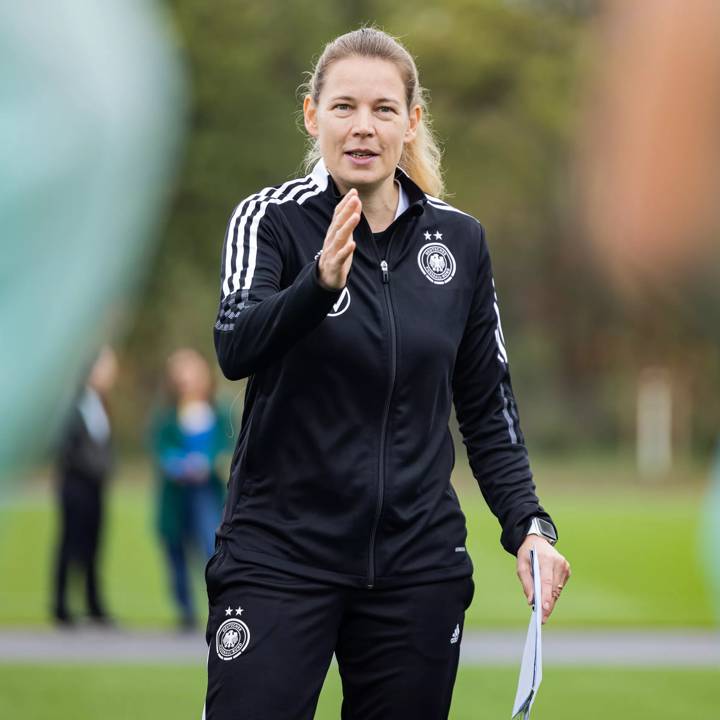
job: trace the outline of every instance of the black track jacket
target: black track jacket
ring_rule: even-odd
[[[321,159],[309,176],[263,190],[239,203],[229,222],[221,265],[222,294],[213,336],[220,366],[228,379],[248,378],[240,433],[231,465],[228,497],[218,537],[225,538],[232,556],[317,579],[360,587],[391,587],[471,575],[473,566],[465,548],[466,523],[450,480],[455,458],[448,422],[453,401],[472,470],[489,507],[500,521],[504,549],[516,555],[533,514],[551,520],[539,504],[518,420],[484,230],[476,219],[423,192],[400,168],[395,171],[410,204],[394,221],[386,255],[382,258],[364,215],[354,233],[356,245],[346,288],[329,292],[318,283],[318,255],[341,194]]]

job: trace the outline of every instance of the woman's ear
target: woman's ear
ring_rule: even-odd
[[[404,142],[407,143],[411,142],[416,136],[422,117],[422,108],[418,103],[409,111],[409,123],[404,138]]]
[[[310,95],[306,95],[303,102],[304,125],[307,131],[312,137],[318,137],[317,118],[317,108]]]

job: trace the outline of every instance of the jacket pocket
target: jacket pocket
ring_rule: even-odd
[[[215,551],[206,563],[204,573],[206,585],[209,593],[212,580],[213,574],[222,562],[226,552],[226,540],[223,538],[216,538],[216,546]]]

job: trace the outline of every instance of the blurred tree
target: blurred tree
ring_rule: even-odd
[[[400,38],[417,59],[423,84],[429,89],[435,126],[444,147],[449,201],[479,218],[487,229],[523,423],[532,446],[557,447],[632,443],[636,376],[647,360],[673,367],[681,375],[712,365],[714,351],[682,317],[699,302],[686,297],[683,311],[667,306],[627,309],[614,300],[578,241],[572,220],[576,194],[570,167],[577,117],[579,85],[588,52],[588,30],[594,2],[555,0],[419,0],[335,2],[331,0],[172,1],[194,90],[191,137],[162,244],[127,347],[120,422],[130,440],[166,353],[179,344],[193,344],[212,359],[212,332],[219,292],[219,261],[225,226],[233,208],[245,195],[299,174],[305,141],[298,88],[328,40],[361,24],[374,23]],[[700,406],[695,429],[697,437],[711,439],[720,420],[715,410]],[[702,397],[718,388],[703,375],[689,393]]]

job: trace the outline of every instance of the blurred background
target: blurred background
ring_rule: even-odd
[[[720,713],[720,559],[720,463],[713,462],[720,423],[720,344],[717,181],[719,58],[714,37],[719,19],[713,2],[606,3],[590,0],[459,0],[398,2],[317,0],[168,0],[162,3],[59,3],[38,27],[36,4],[1,11],[0,49],[7,160],[0,171],[3,258],[0,262],[1,395],[6,409],[0,462],[0,714],[37,718],[201,717],[204,692],[207,530],[220,506],[198,486],[223,488],[241,413],[245,382],[227,383],[216,368],[211,335],[219,298],[219,260],[227,219],[240,198],[299,174],[304,145],[298,87],[327,41],[363,23],[374,23],[402,40],[416,59],[445,160],[448,202],[479,218],[487,230],[516,395],[541,500],[558,524],[561,550],[572,564],[573,577],[545,630],[547,666],[534,717],[680,718]],[[452,718],[508,717],[529,613],[510,557],[499,547],[499,527],[482,501],[453,418],[458,460],[453,479],[467,517],[476,588],[463,643],[476,649],[461,663]],[[78,444],[111,442],[112,462],[80,471],[66,458]],[[91,546],[58,607],[58,569],[72,545]],[[105,343],[114,347],[113,381],[97,387],[87,377]],[[339,679],[332,668],[316,717],[339,717]],[[92,499],[67,486],[73,471],[93,480]],[[81,441],[70,431],[77,412],[95,432]],[[194,531],[181,551],[169,519]],[[193,437],[193,454],[175,451],[178,436]],[[93,573],[102,599],[90,602],[86,576]],[[173,478],[191,489],[169,498]]]

